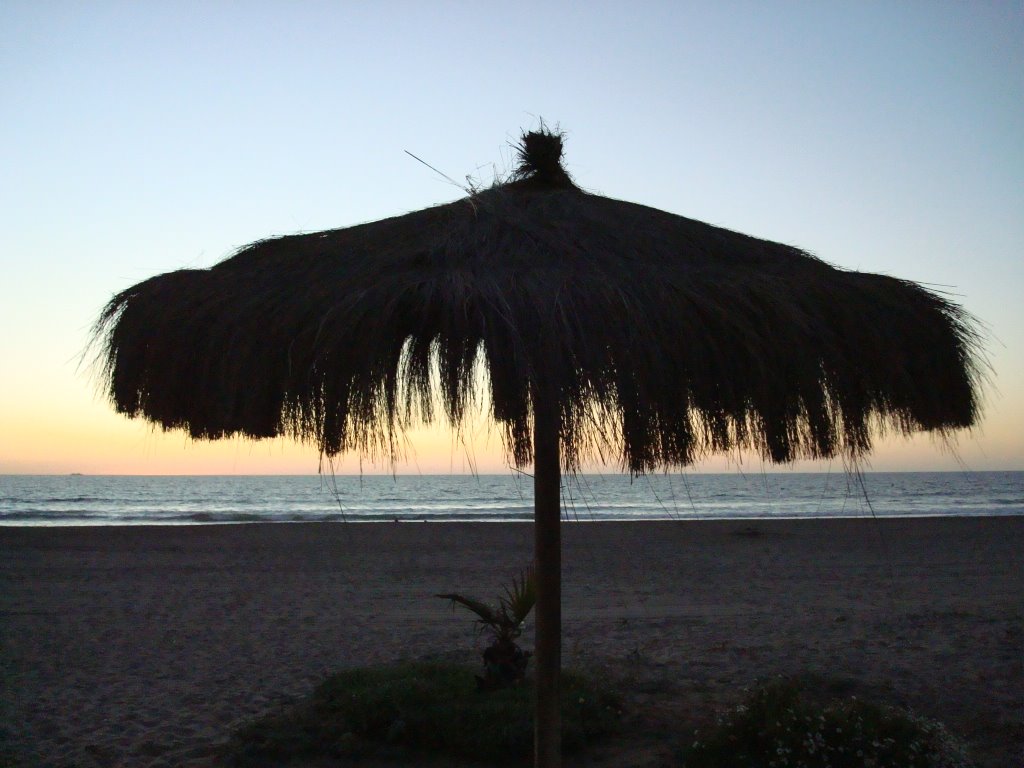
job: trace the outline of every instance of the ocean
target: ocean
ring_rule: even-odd
[[[167,476],[0,475],[0,525],[18,526],[202,524],[271,522],[522,521],[532,520],[532,479],[524,474],[497,475],[373,476]],[[733,473],[721,474],[671,473],[636,477],[614,474],[563,477],[562,499],[563,519],[579,521],[620,520],[963,516],[1024,515],[1024,472],[962,472],[936,473]]]

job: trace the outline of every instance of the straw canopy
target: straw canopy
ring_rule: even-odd
[[[572,468],[589,457],[616,460],[633,472],[692,463],[712,452],[752,449],[771,461],[865,455],[877,430],[945,432],[974,424],[979,410],[977,336],[966,313],[946,299],[904,279],[837,269],[799,250],[644,206],[589,194],[577,187],[562,166],[562,136],[543,130],[522,137],[520,166],[510,180],[451,203],[356,227],[256,241],[210,269],[177,271],[154,277],[114,296],[96,324],[95,337],[103,346],[105,382],[117,410],[199,438],[291,436],[318,444],[323,453],[388,451],[409,421],[444,418],[459,426],[471,405],[478,382],[487,380],[494,419],[503,427],[508,455],[520,467],[533,459],[531,422],[539,398],[557,411],[563,466]]]

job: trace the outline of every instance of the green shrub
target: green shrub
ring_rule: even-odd
[[[686,753],[685,768],[885,768],[967,768],[972,765],[960,744],[938,723],[897,708],[877,705],[852,698],[824,701],[810,695],[799,682],[780,680],[757,689],[746,702],[729,713],[708,736],[700,736]]]
[[[472,669],[461,666],[441,664],[405,664],[341,672],[322,682],[309,699],[288,710],[250,723],[235,734],[225,752],[226,763],[239,767],[287,764],[289,760],[353,757],[410,752],[497,763],[529,760],[533,746],[533,688],[528,684],[487,692],[478,692]],[[580,748],[589,740],[611,730],[617,719],[619,702],[611,692],[597,688],[569,672],[562,677],[563,742],[566,753]]]

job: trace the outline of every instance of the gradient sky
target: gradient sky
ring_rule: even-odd
[[[159,272],[213,264],[250,241],[271,235],[351,225],[454,199],[463,192],[402,153],[408,149],[453,178],[486,181],[511,165],[509,143],[541,117],[567,131],[567,167],[582,187],[805,248],[837,266],[910,278],[950,292],[986,325],[992,374],[981,427],[959,438],[956,456],[927,438],[879,441],[871,469],[1024,469],[1024,3],[396,3],[69,3],[5,1],[0,12],[0,473],[315,473],[317,452],[281,441],[201,444],[114,415],[82,359],[92,321],[112,293]],[[404,471],[503,471],[500,442],[481,421],[461,439],[429,429],[417,435]],[[359,460],[348,458],[336,471],[359,471]],[[720,458],[697,469],[726,469]],[[390,469],[363,462],[363,472]]]

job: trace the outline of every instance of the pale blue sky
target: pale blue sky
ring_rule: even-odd
[[[159,271],[212,264],[243,244],[268,235],[349,225],[453,199],[462,192],[403,154],[408,149],[458,180],[470,174],[483,181],[510,165],[509,142],[541,116],[566,130],[568,167],[582,187],[807,248],[833,264],[943,285],[990,327],[995,386],[987,391],[986,421],[979,431],[960,440],[960,459],[968,468],[1024,468],[1024,182],[1024,4],[974,3],[20,3],[0,4],[0,257],[4,273],[0,289],[0,471],[198,471],[224,467],[209,448],[155,435],[112,414],[77,363],[93,318],[112,293]],[[315,455],[228,445],[229,471],[315,471]],[[877,469],[955,468],[957,462],[925,441],[880,445]],[[433,468],[429,454],[421,454],[417,466]]]

